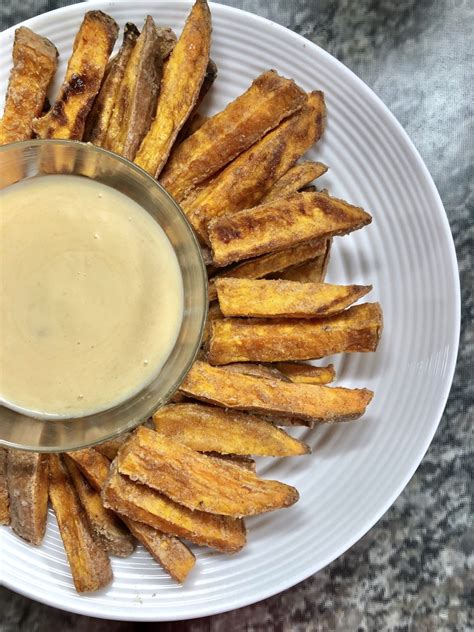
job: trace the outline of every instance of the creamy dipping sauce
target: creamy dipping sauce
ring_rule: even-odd
[[[76,176],[52,175],[38,177],[8,187],[0,192],[0,401],[31,414],[77,417],[107,409],[129,398],[153,380],[167,359],[176,341],[183,317],[183,285],[177,257],[164,231],[143,208],[124,195],[98,182]]]

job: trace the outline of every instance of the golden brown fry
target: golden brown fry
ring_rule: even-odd
[[[9,497],[7,479],[7,449],[0,446],[0,525],[6,525],[10,524],[10,516]]]
[[[271,362],[315,359],[336,353],[347,352],[366,352],[375,351],[382,331],[382,314],[379,304],[368,303],[351,307],[340,314],[324,319],[313,320],[231,319],[224,319],[212,322],[209,343],[208,360],[215,365],[246,361],[255,362]]]
[[[65,78],[58,97],[50,111],[42,117],[33,120],[33,130],[40,138],[45,139],[51,138],[81,140],[84,132],[85,122],[101,85],[106,69],[108,60],[118,34],[118,26],[112,18],[100,11],[89,11],[85,15],[74,42],[72,55],[69,60]]]
[[[251,146],[288,116],[301,108],[307,99],[306,95],[293,81],[280,76],[274,71],[267,71],[256,78],[247,91],[233,101],[222,111],[212,117],[194,134],[181,143],[173,152],[160,178],[160,182],[176,200],[181,201],[189,189],[212,176],[233,159]]]
[[[148,16],[142,31],[130,55],[123,77],[120,83],[103,144],[104,147],[129,159],[132,161],[142,141],[149,129],[154,115],[159,94],[163,63],[161,55],[160,39],[152,17]]]
[[[277,481],[259,479],[256,475],[237,466],[201,454],[167,436],[140,426],[117,458],[117,468],[119,472],[134,480],[160,491],[176,502],[191,509],[235,518],[262,513],[289,506],[295,503],[299,497],[296,489]]]
[[[208,311],[207,319],[204,332],[203,334],[202,343],[203,344],[207,343],[210,333],[211,328],[211,324],[214,320],[224,318],[220,310],[218,303],[214,303],[209,306]]]
[[[310,453],[309,447],[268,422],[252,415],[195,403],[189,403],[162,407],[153,417],[156,430],[196,451],[203,452],[213,452],[227,454],[265,456],[292,456]]]
[[[224,215],[231,215],[241,210],[254,207],[275,183],[320,137],[323,131],[325,112],[324,97],[321,92],[313,92],[308,97],[307,104],[239,156],[204,186],[198,189],[182,201],[181,205],[189,220],[201,238],[207,241],[207,225],[209,221]]]
[[[85,592],[98,590],[108,584],[112,579],[112,571],[107,553],[93,536],[71,479],[59,454],[51,454],[49,466],[49,495],[57,520],[59,529],[66,552],[75,587],[78,592]]]
[[[270,365],[255,364],[247,362],[243,362],[241,363],[234,363],[225,365],[223,368],[228,371],[262,378],[282,380],[288,382],[292,381],[277,369]]]
[[[205,452],[206,455],[215,458],[230,462],[249,471],[256,473],[256,461],[249,457],[241,455],[229,454],[221,454],[214,452]]]
[[[67,455],[72,459],[95,490],[101,491],[109,473],[110,465],[109,460],[95,449],[93,448],[87,448],[85,449],[68,452]]]
[[[333,382],[335,378],[335,370],[332,364],[320,367],[304,363],[281,362],[274,365],[277,369],[295,383],[314,384],[324,385]]]
[[[164,70],[160,95],[154,120],[139,149],[135,158],[135,162],[153,176],[158,177],[167,160],[176,137],[192,111],[198,98],[208,63],[211,37],[211,17],[206,0],[196,0],[179,39],[171,54]]]
[[[103,506],[102,500],[99,492],[93,489],[89,483],[83,476],[74,462],[70,458],[66,456],[65,463],[93,533],[104,549],[111,555],[122,557],[127,557],[132,554],[135,548],[135,543],[133,538],[123,523],[117,517],[113,512]]]
[[[183,392],[200,400],[231,409],[253,411],[265,414],[284,416],[305,419],[310,421],[327,422],[348,420],[360,417],[371,400],[374,393],[366,389],[351,389],[291,383],[236,374],[230,374],[222,368],[212,366],[204,362],[196,361],[180,387]]]
[[[302,192],[245,210],[230,217],[219,218],[209,223],[208,232],[213,254],[213,263],[219,266],[298,245],[312,239],[325,238],[336,235],[343,235],[363,227],[371,222],[371,216],[362,209],[341,200],[316,192]]]
[[[299,281],[303,283],[322,283],[325,277],[329,261],[332,239],[327,239],[324,252],[312,259],[290,267],[280,272],[270,276],[269,278],[278,278],[284,280],[295,281]]]
[[[242,520],[207,513],[200,511],[192,511],[187,508],[172,501],[162,494],[148,487],[134,482],[117,472],[114,464],[112,464],[111,472],[103,491],[103,498],[107,507],[140,523],[144,523],[161,531],[184,538],[197,544],[207,546],[226,553],[233,553],[239,551],[245,545],[246,539],[245,527]]]
[[[15,36],[12,55],[13,61],[13,67],[11,71],[7,90],[3,117],[0,121],[0,145],[29,139],[32,135],[32,124],[34,118],[41,115],[45,101],[47,91],[57,69],[57,49],[49,40],[36,34],[26,27],[21,27],[15,31]]]
[[[309,161],[305,161],[296,165],[290,169],[277,181],[260,202],[263,203],[273,201],[281,197],[297,192],[315,179],[327,172],[328,167],[322,163]]]
[[[120,91],[126,68],[134,47],[139,36],[139,32],[137,28],[134,24],[129,22],[125,25],[122,45],[117,55],[111,60],[109,69],[104,80],[87,119],[84,134],[84,140],[92,143],[97,146],[103,146],[106,137],[107,131],[117,97]]]
[[[31,544],[38,545],[42,542],[46,527],[48,492],[48,455],[9,449],[7,460],[7,481],[9,494],[11,527],[19,536]]]
[[[181,129],[176,139],[175,146],[177,149],[184,139],[188,137],[200,128],[210,117],[200,115],[198,111],[202,102],[212,86],[217,76],[218,71],[217,66],[214,61],[210,58],[199,94],[199,95],[193,109],[184,125]],[[173,156],[174,148],[170,156],[169,160],[171,160]]]
[[[126,432],[112,439],[103,442],[94,446],[94,449],[111,461],[114,459],[122,445],[127,441],[130,436],[130,432]]]

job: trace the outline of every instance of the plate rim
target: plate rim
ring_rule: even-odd
[[[382,111],[388,124],[393,125],[404,141],[423,179],[428,186],[436,207],[436,212],[441,220],[449,251],[449,262],[455,300],[453,306],[453,327],[451,333],[451,352],[441,394],[430,430],[424,437],[416,458],[393,493],[362,527],[324,561],[316,564],[309,562],[305,569],[263,589],[249,598],[228,598],[225,605],[214,604],[197,612],[176,617],[160,614],[158,605],[156,615],[142,615],[139,610],[130,613],[126,619],[112,612],[98,612],[88,607],[87,594],[81,604],[60,605],[57,599],[48,599],[47,595],[3,578],[1,584],[12,591],[38,602],[67,612],[109,620],[154,622],[181,621],[220,614],[251,605],[278,594],[300,583],[323,569],[351,548],[378,523],[405,489],[420,465],[440,424],[452,386],[458,358],[461,326],[461,295],[459,269],[456,250],[449,220],[436,184],[416,146],[390,109],[370,86],[345,64],[314,42],[284,26],[269,19],[242,9],[210,1],[211,12],[218,12],[242,15],[247,19],[259,22],[265,27],[284,33],[286,37],[292,37],[295,42],[318,50],[319,54],[337,65],[339,70],[358,84],[363,91],[363,95]],[[28,26],[47,15],[52,17],[73,11],[84,10],[91,5],[102,5],[102,11],[112,10],[115,4],[130,4],[130,0],[89,0],[51,10],[20,22],[0,32],[0,38],[9,37],[20,26]],[[194,0],[172,0],[173,4],[189,8]],[[157,5],[170,2],[170,0],[152,0]]]

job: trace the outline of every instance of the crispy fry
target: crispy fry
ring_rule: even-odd
[[[3,117],[0,121],[0,145],[29,139],[32,135],[32,123],[34,118],[41,115],[46,98],[46,94],[57,68],[57,49],[49,40],[36,34],[26,27],[21,27],[16,30],[12,54],[13,66],[10,76],[7,90]]]
[[[103,491],[103,498],[107,507],[140,523],[144,523],[161,531],[181,537],[197,544],[207,546],[226,553],[233,553],[239,551],[245,545],[246,539],[245,527],[242,520],[191,510],[172,501],[160,493],[146,486],[133,482],[129,478],[118,473],[114,464],[112,464],[111,472]]]
[[[209,117],[200,115],[198,111],[201,104],[217,77],[218,71],[217,66],[214,61],[210,59],[206,69],[206,72],[201,87],[198,98],[186,122],[180,131],[176,139],[175,146],[177,149],[182,141],[200,128]],[[171,160],[173,156],[173,151],[168,159]]]
[[[100,11],[90,11],[85,14],[84,19],[74,41],[73,52],[69,60],[65,78],[58,97],[50,111],[42,117],[33,120],[33,131],[42,139],[52,138],[81,140],[84,132],[85,122],[101,85],[107,65],[108,60],[118,34],[118,26],[112,18]]]
[[[299,281],[303,283],[322,283],[325,277],[329,261],[332,239],[327,239],[324,252],[312,259],[290,267],[280,272],[269,276],[269,278],[278,278],[284,280],[295,281]]]
[[[0,446],[0,525],[6,525],[10,524],[10,516],[9,497],[7,479],[7,449]]]
[[[323,385],[333,382],[335,378],[335,370],[332,364],[320,367],[304,363],[280,362],[275,365],[277,369],[295,383],[316,384]]]
[[[208,357],[210,362],[215,365],[246,361],[255,362],[271,362],[315,359],[336,353],[347,352],[366,352],[375,351],[382,332],[382,313],[378,303],[369,303],[351,307],[340,314],[324,319],[313,320],[231,319],[212,321]]]
[[[153,417],[156,431],[176,440],[194,450],[202,452],[213,452],[227,454],[265,456],[290,456],[306,454],[310,451],[309,447],[268,422],[252,415],[199,404],[190,403],[162,407]]]
[[[107,585],[112,579],[112,571],[107,553],[93,536],[69,474],[59,454],[51,454],[49,466],[49,495],[58,523],[59,529],[67,555],[75,587],[78,592],[95,591]]]
[[[209,306],[208,311],[207,319],[204,332],[203,334],[202,343],[203,344],[207,343],[210,333],[211,328],[211,324],[214,320],[224,318],[220,310],[218,303],[214,303]]]
[[[92,143],[97,146],[103,146],[106,137],[107,131],[117,97],[120,91],[126,68],[134,47],[139,36],[139,32],[137,28],[134,24],[129,22],[125,25],[122,45],[117,55],[111,60],[109,69],[87,119],[84,134],[84,140]]]
[[[96,538],[110,555],[121,557],[127,557],[132,554],[135,548],[134,539],[124,525],[113,512],[103,506],[102,500],[99,492],[93,489],[89,482],[85,479],[72,459],[66,456],[65,463],[83,508],[92,531]]]
[[[154,120],[139,149],[135,158],[135,162],[153,176],[158,177],[167,160],[176,137],[192,111],[198,98],[208,63],[211,37],[211,17],[206,0],[196,0],[179,39],[171,54],[164,70],[160,96]]]
[[[111,461],[114,459],[122,445],[127,441],[130,436],[130,432],[126,432],[112,439],[103,442],[94,446],[94,449]]]
[[[336,235],[343,235],[363,227],[371,222],[371,216],[362,209],[321,193],[302,192],[240,212],[231,217],[218,218],[209,223],[208,231],[213,253],[213,263],[219,266],[298,245],[312,239],[325,238]]]
[[[103,144],[105,148],[132,160],[150,127],[156,107],[160,86],[163,63],[159,35],[152,17],[148,15],[143,29],[130,55],[124,74],[123,79],[120,83]]]
[[[255,364],[247,362],[240,363],[234,363],[225,365],[223,368],[228,371],[262,378],[282,380],[288,382],[293,381],[288,378],[276,368],[270,365]]]
[[[306,95],[293,81],[279,76],[275,71],[268,71],[257,77],[247,91],[229,104],[225,109],[212,117],[194,134],[181,143],[174,151],[160,178],[160,182],[179,202],[190,188],[212,176],[229,162],[256,142],[285,118],[301,108],[305,104]]]
[[[229,454],[221,454],[214,452],[205,452],[206,455],[215,458],[230,462],[251,472],[256,472],[256,461],[249,457],[241,455]]]
[[[203,115],[198,112],[189,119],[189,124],[182,128],[180,135],[177,140],[178,142],[181,138],[181,142],[182,141],[196,132],[205,122],[209,120],[210,116]]]
[[[314,180],[327,172],[328,167],[322,163],[309,161],[305,161],[296,165],[287,171],[273,186],[260,202],[263,203],[273,201],[281,197],[297,192]]]
[[[42,542],[46,527],[48,492],[48,455],[9,449],[7,460],[7,481],[9,494],[11,527],[19,536],[31,544],[38,545]]]
[[[235,518],[267,512],[292,505],[298,500],[298,492],[294,488],[277,481],[259,479],[256,475],[232,464],[203,455],[160,433],[140,426],[117,457],[117,467],[119,472],[134,480],[147,485],[165,494],[174,501],[191,509]]]
[[[238,374],[231,374],[219,367],[214,367],[198,360],[193,365],[181,386],[183,392],[200,400],[231,409],[253,411],[265,414],[285,416],[320,422],[328,422],[348,420],[360,417],[371,400],[374,393],[366,389],[351,389],[312,385],[290,383]]]
[[[109,473],[110,464],[108,459],[100,453],[95,448],[87,448],[85,449],[68,452],[67,455],[72,459],[95,490],[101,491]]]
[[[189,220],[201,238],[207,241],[207,225],[209,221],[224,215],[231,215],[241,210],[252,207],[259,202],[275,183],[321,136],[323,129],[325,114],[324,95],[320,92],[314,92],[309,95],[305,106],[286,120],[239,156],[207,184],[183,200],[181,205]]]
[[[177,39],[176,35],[173,30],[169,27],[163,27],[157,26],[157,31],[159,38],[160,51],[160,55],[163,61],[166,62],[174,49],[176,45]]]

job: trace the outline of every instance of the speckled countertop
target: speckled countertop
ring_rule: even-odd
[[[474,630],[474,617],[468,606],[473,590],[472,555],[474,535],[469,526],[473,458],[472,453],[473,388],[472,379],[473,320],[472,271],[473,233],[473,125],[472,94],[473,84],[472,29],[474,9],[471,0],[228,0],[224,3],[268,17],[324,47],[358,74],[389,106],[419,149],[440,191],[455,239],[463,290],[461,347],[453,387],[440,427],[418,471],[400,497],[379,523],[349,551],[321,572],[282,594],[241,610],[192,622],[168,624],[135,624],[104,621],[68,614],[37,603],[0,588],[0,632],[79,631],[123,632],[137,628],[199,632],[236,631],[396,631],[437,632]],[[29,17],[73,2],[66,0],[3,0],[0,9],[2,29]]]

